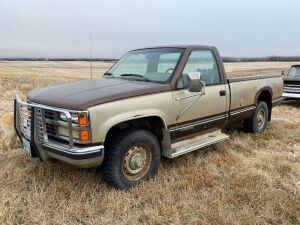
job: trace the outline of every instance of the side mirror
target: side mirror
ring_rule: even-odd
[[[284,76],[285,76],[285,71],[283,69],[281,75]]]
[[[188,73],[188,79],[190,84],[189,91],[192,92],[199,92],[204,90],[205,84],[205,83],[200,80],[201,76],[201,73],[199,72],[192,72]]]

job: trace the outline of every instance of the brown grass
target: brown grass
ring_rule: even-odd
[[[163,159],[157,176],[152,180],[126,192],[117,191],[104,183],[98,169],[80,169],[52,160],[42,164],[38,159],[32,159],[20,148],[20,144],[15,136],[11,141],[1,128],[0,131],[0,140],[2,144],[0,150],[0,224],[168,224],[300,224],[300,102],[292,101],[274,109],[273,118],[265,133],[258,135],[247,134],[237,129],[228,131],[231,137],[229,141],[214,145],[172,160]],[[25,94],[34,87],[41,87],[50,84],[89,77],[89,64],[82,62],[0,62],[0,115],[12,111],[14,94],[18,92]],[[226,64],[226,68],[233,76],[239,72],[252,73],[257,71],[278,72],[288,68],[289,64],[271,63],[236,63]],[[99,62],[93,71],[102,74],[109,65]]]

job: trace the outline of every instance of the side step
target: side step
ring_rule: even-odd
[[[166,157],[172,158],[185,154],[204,147],[213,144],[226,140],[230,137],[229,136],[221,132],[221,130],[217,130],[206,134],[197,136],[193,138],[174,143],[170,146],[172,146],[172,150],[171,154]]]

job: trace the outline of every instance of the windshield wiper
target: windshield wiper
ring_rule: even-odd
[[[145,81],[149,82],[151,81],[147,78],[141,75],[137,74],[132,74],[128,73],[130,74],[122,74],[119,76],[124,77],[136,77],[141,78]]]
[[[114,78],[113,74],[109,72],[106,72],[102,75],[109,78]]]

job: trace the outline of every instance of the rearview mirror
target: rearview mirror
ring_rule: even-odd
[[[191,92],[199,92],[203,90],[205,85],[200,79],[201,77],[201,73],[199,72],[190,72],[189,74],[188,72],[188,77],[190,85],[189,90]]]

